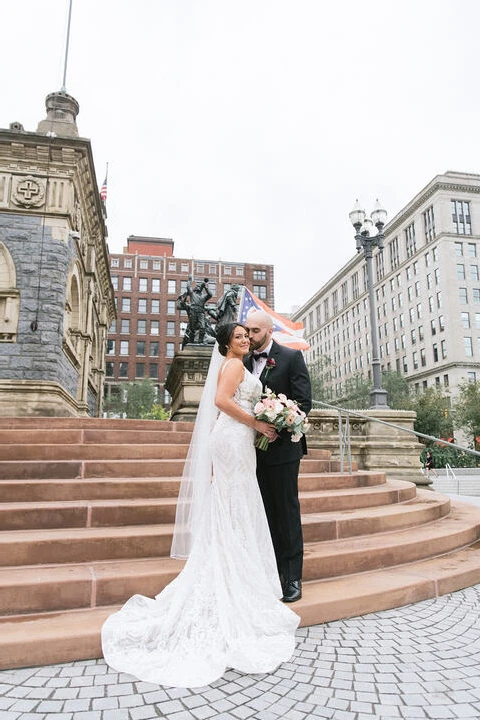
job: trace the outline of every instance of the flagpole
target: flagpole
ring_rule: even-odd
[[[69,46],[70,32],[71,21],[72,7],[73,0],[70,0],[69,4],[69,8],[67,26],[66,45],[65,50],[64,65],[63,80],[61,90],[61,92],[66,93],[66,79],[68,59]]]

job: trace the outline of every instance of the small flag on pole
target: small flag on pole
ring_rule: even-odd
[[[247,288],[244,286],[239,306],[238,321],[245,325],[250,311],[261,310],[270,315],[273,321],[273,339],[280,344],[294,349],[307,350],[311,347],[303,338],[304,329],[302,323],[296,323],[289,320],[271,309]]]
[[[105,178],[100,190],[100,196],[104,203],[106,202],[107,196],[107,190],[108,170],[108,162],[106,166],[106,171]]]

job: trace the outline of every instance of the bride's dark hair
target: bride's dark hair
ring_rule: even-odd
[[[226,323],[221,325],[216,332],[216,338],[218,343],[219,351],[222,356],[226,356],[228,349],[228,345],[234,332],[237,327],[240,327],[246,330],[248,329],[242,324],[236,322],[234,323]]]

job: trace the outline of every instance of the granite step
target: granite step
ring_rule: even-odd
[[[139,444],[133,445],[126,442],[120,444],[77,443],[73,444],[8,444],[0,445],[0,461],[52,461],[99,460],[103,461],[112,460],[129,460],[142,461],[146,459],[178,459],[185,460],[188,449],[188,444],[170,443]]]
[[[162,429],[156,430],[146,430],[84,429],[79,428],[75,429],[41,429],[34,428],[22,430],[21,434],[16,429],[0,429],[0,452],[3,445],[38,445],[42,444],[71,445],[79,443],[92,444],[126,444],[130,445],[159,443],[180,444],[189,444],[192,432],[182,431],[173,432]]]
[[[348,576],[303,582],[303,598],[291,607],[300,615],[302,627],[389,609],[437,597],[472,585],[480,582],[480,542],[467,547],[441,556],[418,561],[392,569],[380,569]],[[101,657],[100,630],[105,619],[119,608],[119,603],[106,606],[63,612],[52,612],[39,617],[35,614],[24,616],[21,620],[14,618],[1,623],[0,644],[0,669],[4,669],[61,663]],[[153,598],[157,588],[149,593]]]

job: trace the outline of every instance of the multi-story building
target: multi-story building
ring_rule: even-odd
[[[164,386],[173,357],[180,348],[187,323],[187,312],[177,309],[177,299],[186,289],[189,275],[198,280],[209,279],[209,287],[212,297],[209,304],[213,307],[222,294],[234,284],[245,285],[270,306],[274,309],[274,269],[272,265],[191,258],[179,258],[174,256],[174,242],[170,239],[130,236],[122,254],[110,254],[110,268],[118,317],[109,330],[106,364],[106,397],[119,390],[121,383],[151,378],[158,388],[158,399],[160,403],[169,405],[169,397]]]
[[[402,209],[384,228],[385,238],[383,251],[374,251],[374,290],[381,369],[402,372],[417,391],[433,386],[446,388],[454,395],[459,381],[480,379],[480,175],[455,172],[437,176]],[[371,340],[369,322],[369,306],[365,259],[362,251],[353,258],[293,315],[293,319],[304,323],[311,348],[306,355],[307,363],[320,363],[327,368],[326,386],[334,397],[341,397],[346,380],[359,373],[371,376]]]

